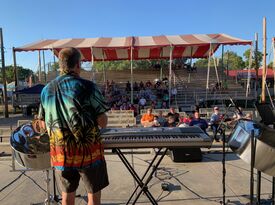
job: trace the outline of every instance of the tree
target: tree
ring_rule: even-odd
[[[57,62],[53,63],[52,63],[50,67],[51,67],[51,71],[57,71],[59,68],[59,63]]]
[[[18,80],[23,81],[25,81],[29,76],[33,74],[33,71],[32,70],[27,68],[23,68],[22,66],[17,66]],[[9,83],[15,80],[14,75],[14,67],[11,65],[5,67],[6,71],[6,77],[7,83]],[[1,83],[3,81],[2,78],[2,71],[0,75],[1,79]]]
[[[256,67],[255,57],[257,57],[259,67],[258,65],[259,68],[262,64],[261,63],[263,58],[263,54],[259,51],[258,50],[256,55],[256,52],[252,53],[252,63],[251,68],[254,68],[259,69],[257,68]],[[248,67],[249,66],[250,54],[250,49],[247,49],[244,53],[243,55],[245,59],[245,67]]]
[[[269,68],[273,68],[273,61],[271,61],[268,65],[267,67]]]
[[[243,69],[245,67],[245,63],[242,58],[242,57],[237,55],[237,53],[230,51],[228,51],[224,53],[224,67],[228,67],[229,70],[234,70]]]

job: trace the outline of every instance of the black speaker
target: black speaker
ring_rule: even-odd
[[[202,153],[200,148],[174,148],[170,150],[170,156],[173,162],[200,162],[202,159]]]

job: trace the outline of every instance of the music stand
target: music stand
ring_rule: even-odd
[[[271,125],[275,123],[275,109],[272,108],[270,104],[266,104],[260,103],[262,104],[256,104],[256,107],[262,119],[262,122],[266,125]]]

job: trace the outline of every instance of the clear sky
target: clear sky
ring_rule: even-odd
[[[12,55],[11,48],[20,46],[43,39],[77,38],[94,37],[146,36],[160,35],[194,34],[225,33],[240,38],[253,41],[255,32],[259,32],[260,50],[262,49],[262,20],[264,16],[267,18],[267,41],[268,47],[267,52],[270,52],[271,39],[275,34],[275,0],[175,0],[75,0],[0,0],[0,26],[3,30],[5,50],[6,65],[12,64]],[[37,52],[21,52],[17,54],[17,64],[30,68],[36,71],[38,62]],[[241,53],[249,47],[237,46],[228,46],[225,48],[239,53]],[[52,61],[52,57],[48,55],[46,61]]]

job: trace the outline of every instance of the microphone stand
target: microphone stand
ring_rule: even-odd
[[[225,163],[226,159],[225,144],[226,138],[225,133],[226,127],[222,128],[221,128],[223,125],[225,121],[225,117],[223,117],[216,131],[216,133],[214,133],[214,138],[216,138],[217,133],[220,129],[222,132],[222,148],[223,152],[222,159],[222,176],[223,194],[222,201],[220,203],[224,205],[226,205],[229,200],[226,202],[225,194],[226,192],[225,184],[226,170]],[[232,104],[230,104],[227,108],[225,113],[224,116],[226,116],[227,115],[229,111],[232,106]]]

